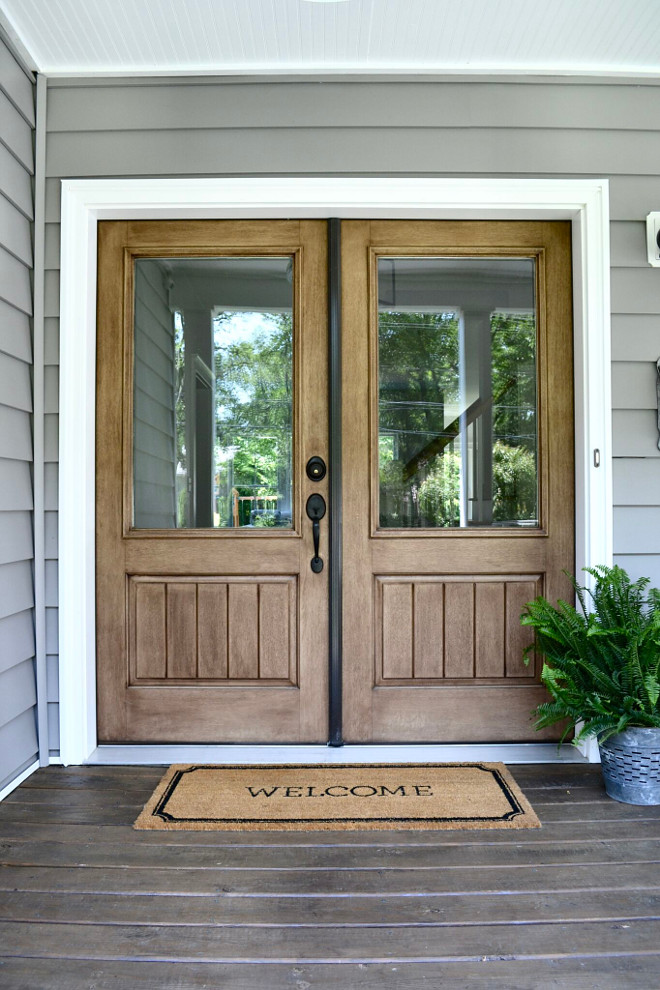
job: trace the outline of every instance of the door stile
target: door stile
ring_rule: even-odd
[[[342,321],[341,220],[332,217],[328,222],[328,322],[329,434],[329,615],[329,745],[335,747],[343,745],[342,669],[342,583],[343,567],[342,544],[343,509],[342,452]]]

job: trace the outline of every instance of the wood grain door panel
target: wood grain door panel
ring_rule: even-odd
[[[305,500],[314,490],[327,498],[327,482],[310,482],[303,467],[312,454],[327,459],[326,226],[323,221],[169,221],[165,222],[102,222],[99,226],[97,401],[97,634],[98,731],[100,742],[324,742],[327,737],[327,651],[328,633],[327,568],[318,575],[310,570],[313,547],[311,525],[303,513]],[[168,259],[259,258],[290,258],[293,305],[293,429],[291,525],[285,529],[176,527],[174,433],[166,423],[176,401],[171,338],[176,331],[168,285],[158,292]],[[134,318],[150,328],[151,337],[134,348]],[[134,423],[139,424],[138,442],[150,450],[134,457]],[[142,283],[135,306],[136,259],[149,262],[139,268]],[[134,500],[140,500],[141,523],[134,525]],[[321,555],[327,555],[326,530],[322,528]],[[263,420],[268,423],[267,382]],[[210,518],[209,506],[197,514]],[[187,450],[195,439],[186,434]]]
[[[518,620],[525,602],[539,595],[570,598],[571,588],[563,572],[574,568],[573,425],[570,224],[565,223],[382,221],[348,221],[343,224],[343,351],[352,357],[344,363],[344,652],[343,663],[345,740],[352,742],[444,742],[515,741],[557,738],[556,731],[534,732],[530,710],[547,696],[539,681],[540,665],[535,658],[525,667],[522,654],[530,639]],[[379,506],[379,390],[378,344],[379,302],[379,258],[420,259],[450,259],[533,259],[535,276],[538,519],[525,527],[464,525],[410,528],[383,527]],[[446,276],[441,291],[455,305],[457,294]],[[384,288],[395,298],[395,264]],[[415,311],[403,288],[402,314]],[[472,404],[477,411],[493,400],[483,396]],[[443,439],[429,444],[442,449]],[[469,295],[466,305],[479,306]]]

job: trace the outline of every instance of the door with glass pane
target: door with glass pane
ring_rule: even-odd
[[[327,500],[327,481],[304,470],[312,455],[327,460],[326,227],[324,221],[104,222],[99,224],[97,395],[97,635],[98,729],[100,742],[321,742],[327,739],[327,568],[312,570],[309,563],[316,554],[306,504],[311,494]],[[321,522],[321,556],[325,555],[326,530]]]
[[[536,739],[529,711],[544,698],[538,657],[522,662],[528,637],[518,622],[524,603],[539,595],[570,598],[570,587],[562,570],[574,568],[573,423],[570,229],[568,223],[348,221],[342,225],[344,387],[343,526],[344,564],[344,734],[347,741],[515,741]]]

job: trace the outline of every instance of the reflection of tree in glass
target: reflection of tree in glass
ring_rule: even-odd
[[[467,412],[459,406],[459,314],[444,312],[421,313],[388,311],[379,314],[379,401],[380,521],[383,526],[458,526],[460,517],[460,471],[459,414]],[[495,312],[491,318],[492,396],[479,396],[475,405],[493,404],[493,517],[495,521],[536,519],[536,379],[535,360],[536,332],[534,314],[511,314]]]
[[[221,523],[226,523],[231,512],[230,497],[232,487],[241,495],[256,496],[261,502],[241,502],[240,525],[250,522],[250,510],[257,505],[260,513],[252,519],[256,525],[271,525],[275,517],[263,507],[290,510],[292,405],[292,317],[284,313],[222,312],[214,321],[216,396],[216,459],[223,504],[218,507]],[[265,496],[278,496],[277,501],[265,500]]]

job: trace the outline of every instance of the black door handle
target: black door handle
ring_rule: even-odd
[[[324,564],[323,560],[319,556],[320,530],[320,520],[325,516],[326,510],[326,502],[319,493],[315,493],[309,496],[306,505],[306,512],[308,517],[312,520],[313,529],[314,554],[310,565],[313,572],[318,573],[322,571]]]

